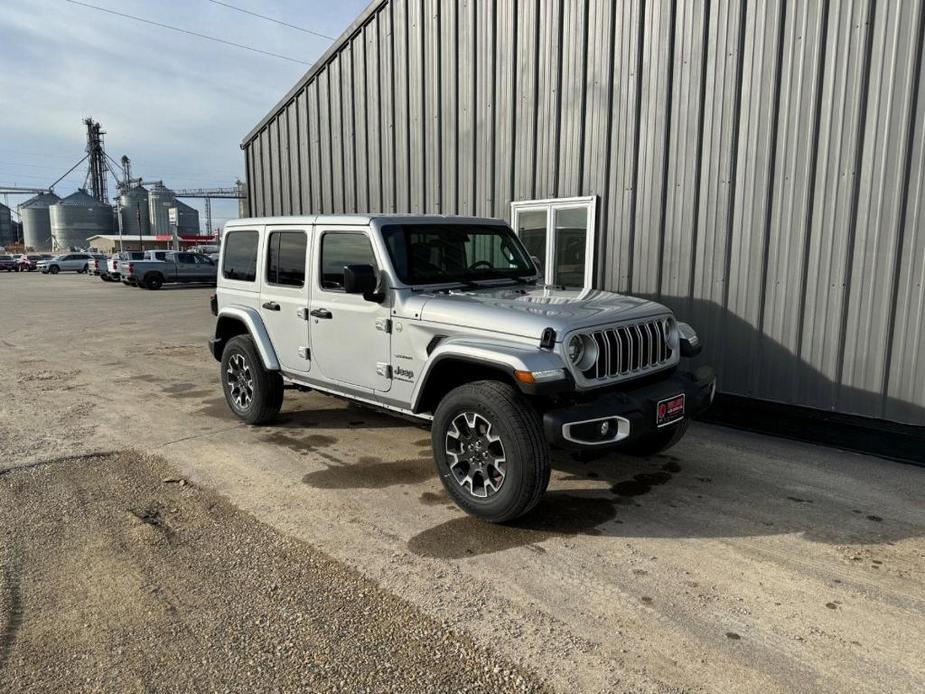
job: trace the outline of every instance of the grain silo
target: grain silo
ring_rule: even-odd
[[[177,233],[183,235],[199,235],[200,231],[199,214],[198,210],[176,199],[172,207],[176,211],[172,214],[177,221]]]
[[[23,242],[26,248],[36,251],[48,251],[52,249],[52,238],[50,216],[50,206],[59,202],[61,198],[52,192],[47,192],[35,196],[18,206],[23,226]]]
[[[150,227],[150,233],[157,235],[170,235],[169,208],[177,206],[176,198],[172,190],[165,187],[161,181],[153,183],[148,195]]]
[[[11,212],[10,208],[0,203],[0,247],[5,247],[17,242],[13,232]]]
[[[123,188],[119,198],[119,222],[122,234],[134,236],[143,235],[149,235],[151,227],[149,205],[149,194],[147,189],[140,185],[132,188]]]
[[[113,234],[113,207],[100,202],[91,196],[83,189],[79,190],[50,207],[51,230],[55,249],[66,250],[72,248],[85,249],[88,245],[88,238],[97,235]]]

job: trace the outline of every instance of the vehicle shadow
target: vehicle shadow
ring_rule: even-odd
[[[775,474],[765,469],[761,474],[736,474],[736,460],[690,456],[680,453],[643,459],[614,455],[592,463],[577,463],[561,452],[554,455],[553,468],[560,473],[538,506],[527,515],[508,524],[488,524],[463,514],[417,534],[408,543],[408,548],[417,555],[445,559],[458,559],[534,545],[552,537],[583,535],[617,538],[679,539],[753,537],[797,533],[812,541],[834,545],[880,545],[925,535],[925,513],[913,524],[890,515],[890,508],[868,508],[837,493],[819,489],[817,493],[793,492],[805,486],[799,473]],[[913,468],[902,466],[907,473],[918,474]]]

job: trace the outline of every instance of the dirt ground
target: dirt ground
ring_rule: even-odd
[[[275,532],[209,491],[192,486],[161,461],[131,453],[62,459],[0,476],[0,556],[3,560],[0,647],[0,691],[198,691],[454,691],[539,691],[534,678],[463,635],[456,634],[395,595],[379,589],[371,580],[299,541]],[[469,665],[463,673],[457,666],[462,659]]]
[[[118,451],[132,449],[164,459],[172,475],[192,481],[189,490],[157,486],[165,494],[221,495],[229,515],[244,512],[255,538],[264,533],[366,583],[373,598],[352,594],[359,608],[394,599],[428,624],[520,668],[526,687],[542,681],[558,691],[925,691],[925,469],[824,448],[697,424],[670,454],[643,461],[618,455],[587,465],[556,456],[550,491],[537,511],[513,526],[490,526],[467,518],[446,499],[434,474],[427,430],[316,394],[288,392],[280,420],[271,427],[247,427],[227,413],[206,343],[213,320],[208,311],[208,289],[166,289],[156,293],[116,286],[81,276],[0,275],[0,467],[10,470],[60,458],[100,453],[106,475],[117,475]],[[31,504],[52,504],[40,514],[4,510],[4,585],[18,577],[55,576],[54,555],[68,563],[67,540],[42,545],[56,548],[43,568],[10,557],[21,527],[31,515],[43,519],[35,533],[68,534],[70,517],[65,492],[27,493],[28,481],[52,470],[41,466],[0,476],[0,487],[15,483]],[[160,589],[202,600],[198,620],[222,620],[222,606],[207,579],[232,548],[281,573],[294,551],[270,548],[266,554],[218,528],[209,529],[216,552],[203,567],[170,559]],[[139,531],[124,514],[89,513],[82,542],[100,545],[99,586],[141,555],[152,573],[159,563],[119,539]],[[48,662],[45,643],[58,631],[27,610],[13,611],[17,632],[0,677],[37,677]],[[205,676],[195,658],[217,659],[220,640],[190,648],[190,659],[169,660],[184,649],[157,640],[144,653],[171,663],[150,686]],[[119,669],[118,655],[97,646],[106,641],[93,614],[72,634],[99,669]],[[312,677],[305,657],[275,680],[282,689]],[[20,580],[17,600],[22,606],[49,594],[43,584]],[[315,625],[296,648],[327,648],[327,625]],[[120,597],[142,625],[148,598],[131,592]],[[79,508],[106,504],[122,484],[105,484]],[[349,638],[356,648],[379,647],[373,628]],[[151,628],[157,633],[175,623],[181,644],[187,621],[164,619]],[[252,609],[277,627],[266,602],[255,599]],[[229,584],[229,594],[244,596],[248,579]],[[70,595],[71,602],[100,605],[84,592]],[[90,482],[61,481],[70,495]],[[73,606],[54,606],[66,626]],[[73,669],[77,689],[91,669]],[[363,690],[347,673],[344,688]],[[461,679],[469,664],[457,662]]]

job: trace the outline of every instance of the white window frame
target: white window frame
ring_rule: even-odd
[[[511,227],[518,236],[519,216],[524,211],[532,212],[545,210],[547,216],[546,227],[546,258],[543,269],[545,283],[549,285],[554,284],[555,272],[555,213],[562,210],[573,209],[587,209],[586,257],[584,283],[584,290],[592,287],[594,273],[596,242],[596,217],[597,195],[575,197],[517,201],[511,203]]]

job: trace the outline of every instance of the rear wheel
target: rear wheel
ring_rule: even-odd
[[[89,265],[87,264],[85,264],[80,272],[83,274],[88,274],[89,272]]]
[[[550,452],[544,437],[539,416],[530,403],[510,385],[495,381],[480,381],[458,387],[445,396],[437,408],[432,427],[432,441],[438,473],[447,492],[457,505],[469,514],[490,522],[502,522],[514,519],[528,512],[537,504],[548,485],[550,473]]]
[[[652,456],[675,445],[684,435],[688,426],[688,420],[685,419],[678,423],[644,436],[621,447],[620,451],[632,455],[647,457]]]
[[[283,400],[283,380],[278,372],[265,370],[250,336],[240,335],[231,339],[223,351],[221,363],[221,375],[224,394],[227,403],[234,414],[249,424],[263,424],[273,419],[279,413]]]
[[[163,277],[160,275],[155,273],[149,275],[145,277],[144,284],[145,288],[152,290],[157,290],[161,288],[163,284]]]

